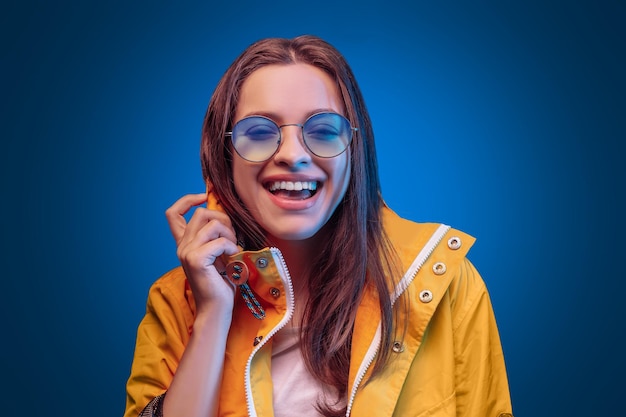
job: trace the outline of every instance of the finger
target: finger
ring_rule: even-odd
[[[200,232],[202,228],[206,227],[208,223],[215,221],[219,222],[230,228],[232,228],[231,220],[228,215],[220,211],[210,210],[203,207],[198,207],[193,214],[186,226],[185,234],[189,236],[193,236]]]
[[[202,205],[206,200],[206,194],[188,194],[179,199],[164,212],[172,234],[178,245],[184,235],[187,224],[184,216],[192,207]]]
[[[197,309],[201,309],[209,302],[218,298],[222,300],[230,300],[232,303],[235,287],[235,285],[224,277],[219,271],[225,271],[225,266],[220,260],[221,257],[236,253],[240,250],[232,242],[224,238],[218,238],[192,250],[181,257],[181,263],[193,292]]]
[[[237,240],[235,232],[233,228],[228,224],[224,224],[223,221],[216,219],[212,219],[201,228],[195,236],[195,239],[204,242],[216,239],[221,237],[227,239],[236,244]]]
[[[217,271],[225,269],[225,265],[222,261],[222,255],[229,256],[237,253],[241,250],[230,240],[220,236],[219,238],[206,242],[200,246],[192,247],[179,253],[179,257],[183,266],[186,270],[199,272],[200,276],[204,274],[200,271],[213,271],[212,273],[218,274]]]
[[[227,265],[229,261],[229,257],[238,253],[242,250],[240,247],[230,241],[225,241],[223,244],[223,250],[222,254],[215,258],[214,262],[214,266],[220,271],[225,271]]]
[[[199,217],[204,221],[203,226],[196,230],[195,224],[192,224],[193,218],[190,222],[185,234],[178,247],[178,251],[179,255],[193,250],[204,245],[209,242],[219,239],[225,239],[236,245],[236,234],[230,225],[226,225],[217,219],[211,219],[207,222],[202,216],[196,216],[196,219]],[[201,211],[205,209],[197,209]]]

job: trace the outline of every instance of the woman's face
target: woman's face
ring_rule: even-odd
[[[297,126],[285,126],[281,128],[282,142],[279,149],[269,160],[262,162],[248,162],[233,151],[233,175],[236,192],[260,226],[266,230],[272,240],[303,240],[312,237],[325,225],[344,196],[349,182],[351,166],[348,150],[333,158],[321,158],[311,154],[302,140],[302,129]],[[318,68],[305,64],[269,65],[254,71],[243,83],[234,120],[236,122],[249,115],[261,115],[272,119],[277,125],[290,124],[303,124],[311,115],[321,112],[332,112],[343,114],[343,104],[338,90],[331,77]]]

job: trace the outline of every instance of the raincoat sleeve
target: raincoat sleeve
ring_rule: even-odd
[[[460,278],[452,289],[456,312],[453,324],[454,332],[456,371],[456,408],[458,416],[512,417],[512,410],[508,383],[502,347],[490,298],[484,283],[478,272],[468,259],[461,265]]]
[[[156,399],[165,393],[169,386],[188,342],[193,324],[193,298],[181,268],[177,268],[162,277],[153,284],[149,292],[146,313],[138,327],[135,350],[130,374],[126,388],[127,397],[124,417],[138,417],[144,408],[148,405],[158,410],[161,399]],[[152,414],[141,414],[148,416]]]

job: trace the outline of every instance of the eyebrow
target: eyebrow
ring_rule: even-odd
[[[307,113],[304,120],[298,121],[291,121],[281,120],[281,117],[277,113],[265,111],[255,111],[244,114],[239,120],[247,117],[254,116],[263,116],[268,118],[276,122],[280,122],[295,123],[303,122],[313,115],[319,113],[328,113],[326,112],[341,114],[343,113],[331,108],[317,108]]]

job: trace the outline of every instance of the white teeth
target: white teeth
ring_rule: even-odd
[[[269,191],[284,190],[291,191],[296,190],[294,191],[308,190],[315,191],[317,188],[317,181],[294,181],[296,182],[288,181],[276,181],[271,183],[269,187]]]

